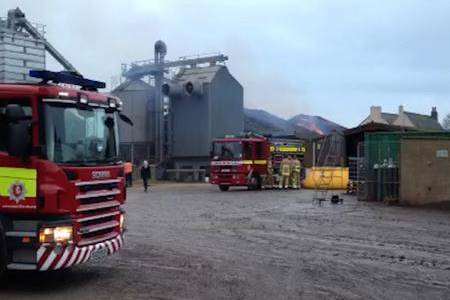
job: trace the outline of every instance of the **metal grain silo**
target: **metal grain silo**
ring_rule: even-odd
[[[228,134],[237,134],[243,132],[243,89],[241,85],[229,72],[227,67],[222,65],[213,65],[206,67],[198,67],[182,69],[171,82],[163,85],[163,93],[170,97],[171,133],[172,142],[171,159],[176,168],[206,168],[209,163],[209,154],[211,143],[214,138],[221,137]]]
[[[28,76],[29,69],[45,69],[45,41],[43,38],[44,30],[42,25],[35,24],[35,29],[41,36],[31,36],[28,32],[19,30],[12,21],[15,17],[16,10],[10,10],[8,13],[8,19],[4,19],[0,18],[0,82],[28,82],[39,81]]]
[[[123,159],[139,164],[145,159],[146,160],[154,156],[155,135],[154,128],[156,120],[155,115],[155,102],[154,100],[155,88],[140,79],[134,80],[127,80],[112,91],[112,94],[120,98],[124,102],[123,113],[131,117],[134,124],[133,128],[121,121],[119,126],[121,153]]]

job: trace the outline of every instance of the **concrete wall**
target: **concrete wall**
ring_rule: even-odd
[[[400,202],[405,204],[414,205],[420,205],[445,202],[450,201],[450,159],[448,155],[450,151],[450,140],[409,139],[402,139],[400,153]]]

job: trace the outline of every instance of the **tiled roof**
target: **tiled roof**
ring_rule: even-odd
[[[409,112],[405,112],[405,113],[413,124],[419,129],[424,130],[441,130],[443,129],[439,122],[431,117],[431,116],[414,113]]]
[[[418,113],[407,112],[405,111],[404,113],[409,119],[415,127],[416,129],[421,130],[443,130],[443,129],[440,123],[429,115],[417,114]],[[384,119],[389,125],[393,125],[399,116],[398,114],[388,113],[384,113],[384,111],[381,115],[382,119]]]
[[[382,112],[381,117],[385,120],[391,125],[393,124],[398,117],[398,114],[387,113],[383,113]]]

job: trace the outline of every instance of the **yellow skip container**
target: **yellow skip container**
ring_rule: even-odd
[[[346,189],[349,181],[349,168],[337,167],[315,167],[311,168],[307,168],[306,171],[305,178],[303,182],[303,187],[307,189],[316,189],[314,188],[323,189]]]

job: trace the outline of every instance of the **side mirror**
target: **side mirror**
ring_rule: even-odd
[[[114,127],[115,123],[114,120],[115,119],[111,117],[107,117],[105,121],[105,125],[110,129]]]
[[[131,119],[125,115],[121,113],[119,113],[119,116],[121,120],[131,126],[133,126],[134,125]]]
[[[11,104],[6,107],[5,114],[7,122],[7,151],[11,156],[24,158],[30,154],[31,146],[30,122],[29,118],[27,118],[23,109],[20,105],[15,104]]]

